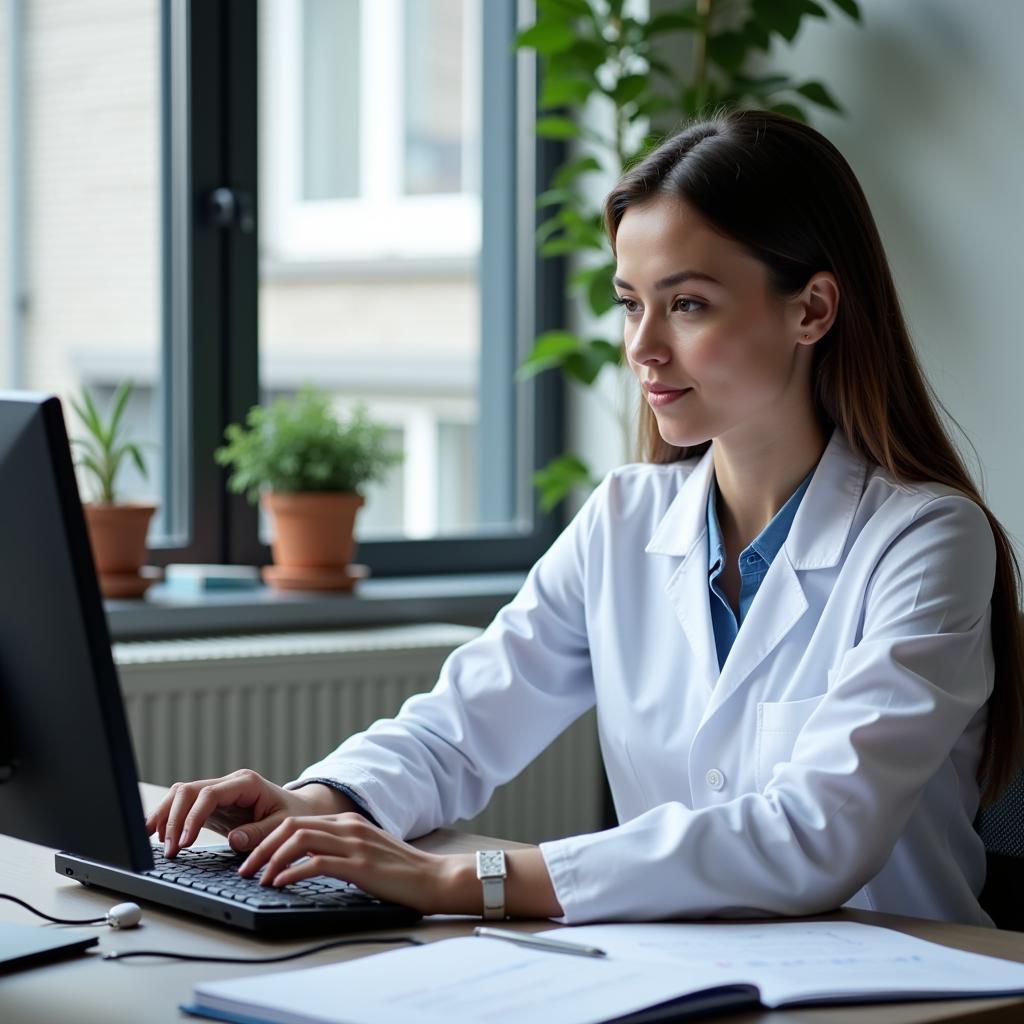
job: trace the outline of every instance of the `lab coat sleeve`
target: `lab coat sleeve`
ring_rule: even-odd
[[[392,834],[406,839],[475,815],[486,806],[495,787],[512,779],[595,702],[584,610],[584,574],[586,548],[608,487],[602,483],[531,571],[519,592],[479,637],[456,649],[446,660],[433,690],[408,698],[395,718],[378,721],[364,732],[351,736],[323,760],[311,766],[285,788],[297,788],[307,781],[330,779],[351,788],[381,827]]]
[[[679,802],[665,803],[611,830],[540,844],[563,913],[560,923],[692,916],[797,915],[827,911],[845,902],[881,869],[928,782],[989,696],[993,675],[990,624],[996,549],[987,519],[978,504],[953,494],[928,501],[886,548],[874,570],[864,600],[864,623],[860,641],[843,656],[827,693],[798,734],[790,761],[780,764],[760,792],[747,792],[725,802],[693,810]]]

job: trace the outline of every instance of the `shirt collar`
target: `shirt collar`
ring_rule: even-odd
[[[767,565],[771,564],[785,542],[801,500],[810,483],[816,467],[813,467],[795,491],[767,525],[740,555],[741,563],[748,552],[755,551]],[[723,564],[725,556],[724,543],[717,517],[716,506],[717,484],[712,474],[707,503],[707,520],[709,559],[709,571],[713,571]]]
[[[784,544],[787,556],[795,569],[820,569],[836,565],[841,557],[854,517],[862,496],[869,465],[868,460],[850,445],[840,428],[835,428],[810,482],[805,498],[801,503]],[[659,522],[645,548],[648,553],[687,558],[697,550],[707,534],[706,508],[713,470],[712,449],[710,445],[700,457],[677,464],[686,472],[678,492]]]

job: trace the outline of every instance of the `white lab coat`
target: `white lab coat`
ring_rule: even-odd
[[[348,739],[300,778],[332,778],[352,786],[387,832],[409,838],[480,812],[496,787],[512,778],[596,701],[601,747],[620,825],[605,831],[543,843],[541,849],[564,913],[557,921],[815,913],[841,904],[966,923],[992,924],[975,899],[985,875],[984,849],[971,824],[980,798],[976,778],[994,673],[990,621],[996,555],[992,533],[981,507],[941,484],[905,484],[857,456],[836,429],[815,471],[783,547],[769,568],[720,674],[709,608],[706,505],[713,469],[711,454],[670,465],[632,464],[610,473],[484,633],[450,655],[432,692],[409,698],[398,715]]]

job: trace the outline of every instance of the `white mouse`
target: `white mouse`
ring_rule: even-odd
[[[125,929],[137,927],[141,919],[141,910],[135,903],[125,902],[112,907],[107,914],[106,923],[115,929]]]

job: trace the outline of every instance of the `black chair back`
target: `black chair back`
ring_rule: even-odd
[[[988,869],[985,885],[980,896],[981,905],[999,928],[1024,932],[1024,771],[1015,779],[995,804],[980,811],[974,823],[986,846]]]

